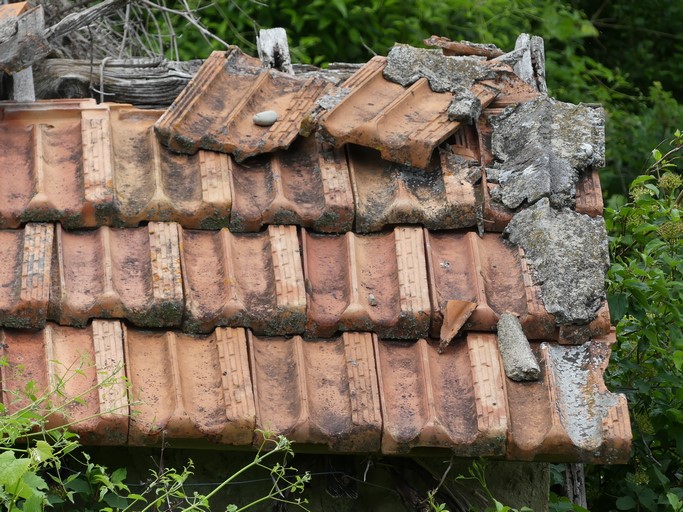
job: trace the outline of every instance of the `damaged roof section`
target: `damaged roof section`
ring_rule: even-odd
[[[605,299],[604,280],[609,264],[608,244],[604,221],[601,217],[594,219],[567,209],[556,210],[551,207],[548,199],[544,198],[532,206],[516,214],[506,229],[509,240],[524,249],[527,262],[531,265],[535,283],[540,283],[542,300],[547,311],[555,316],[558,323],[582,325],[594,320]]]
[[[545,97],[542,40],[521,36],[514,51],[505,53],[492,46],[433,39],[442,50],[422,50],[399,45],[388,56],[371,59],[340,87],[315,72],[297,76],[268,69],[235,48],[213,54],[168,112],[81,100],[0,104],[0,167],[10,175],[0,194],[0,310],[0,349],[11,365],[0,369],[3,385],[21,388],[29,378],[44,387],[80,356],[93,363],[67,387],[65,398],[91,389],[108,373],[131,384],[104,389],[54,420],[71,424],[89,442],[154,446],[166,439],[249,447],[259,442],[259,429],[268,429],[316,451],[404,454],[441,453],[526,460],[618,462],[628,458],[630,434],[625,398],[608,392],[602,379],[613,337],[603,287],[607,250],[597,169],[605,159],[602,111],[593,107],[561,104]],[[143,402],[131,415],[130,398]]]
[[[313,108],[314,102],[332,86],[329,82],[316,78],[303,79],[271,69],[263,68],[259,60],[245,55],[236,47],[232,47],[226,52],[213,52],[192,80],[156,124],[157,135],[162,143],[177,152],[193,154],[200,148],[209,150],[231,153],[239,163],[251,156],[287,148],[297,136],[304,116]]]
[[[492,198],[511,209],[515,209],[524,203],[532,204],[544,197],[548,198],[554,207],[575,207],[576,185],[582,172],[604,166],[604,113],[602,108],[585,105],[576,105],[560,102],[543,96],[534,100],[511,107],[491,120],[493,131],[491,147],[495,162],[487,171],[488,180],[499,184],[491,191]]]

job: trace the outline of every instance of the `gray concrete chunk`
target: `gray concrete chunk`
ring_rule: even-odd
[[[497,327],[498,335],[498,343],[505,370],[506,376],[511,379],[517,381],[532,381],[538,379],[540,372],[540,367],[532,351],[529,343],[516,316],[510,313],[503,313],[500,317]]]
[[[547,97],[539,98],[505,110],[502,115],[492,118],[492,151],[496,162],[492,165],[499,171],[490,174],[499,176],[499,186],[493,197],[509,208],[516,208],[526,201],[531,204],[546,196],[555,208],[574,207],[575,187],[581,172],[590,168],[604,166],[604,114],[601,108],[559,102]]]
[[[514,215],[505,231],[510,241],[524,249],[526,258],[532,269],[534,279],[540,286],[542,299],[547,311],[555,316],[557,322],[561,324],[585,324],[595,319],[597,312],[605,298],[604,281],[609,264],[608,242],[603,217],[592,218],[565,208],[559,211],[551,208],[548,198],[543,198],[532,206]]]

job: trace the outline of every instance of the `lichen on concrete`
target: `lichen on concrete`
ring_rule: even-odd
[[[558,394],[558,410],[562,424],[574,445],[588,451],[594,451],[600,449],[603,442],[603,419],[609,417],[609,411],[618,404],[618,395],[601,391],[600,386],[594,381],[589,343],[579,346],[564,346],[553,344],[544,344],[544,350],[548,350],[550,357],[550,369],[556,383],[555,388]]]
[[[559,208],[574,206],[576,182],[583,171],[604,165],[604,114],[602,109],[586,105],[575,105],[561,102],[542,96],[536,99],[507,109],[501,115],[490,119],[493,130],[491,146],[495,161],[489,173],[499,184],[492,196],[509,208],[517,208],[525,201],[531,204],[543,197],[549,198],[552,205]]]
[[[540,368],[532,351],[529,342],[524,333],[517,317],[510,313],[503,313],[500,317],[497,326],[497,337],[500,351],[503,362],[506,375],[509,378],[516,381],[532,381],[538,379],[540,372]]]
[[[557,322],[561,324],[585,324],[595,319],[597,312],[605,298],[604,281],[609,264],[608,244],[604,221],[601,217],[593,218],[575,212],[569,209],[556,210],[552,208],[548,199],[544,197],[532,206],[514,215],[505,231],[510,241],[524,249],[526,258],[531,267],[534,279],[540,286],[542,299],[547,311],[555,316]]]
[[[454,96],[453,100],[448,109],[449,120],[470,122],[479,118],[481,107],[479,100],[470,90],[475,83],[482,80],[495,80],[499,73],[493,68],[484,64],[485,59],[479,57],[465,56],[445,56],[441,50],[423,49],[416,48],[406,45],[397,44],[392,48],[387,57],[387,63],[383,73],[385,79],[407,87],[422,78],[426,78],[432,91],[439,93],[451,92]]]

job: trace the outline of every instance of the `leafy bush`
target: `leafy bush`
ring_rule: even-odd
[[[644,173],[631,183],[629,199],[612,198],[613,207],[605,209],[605,217],[610,237],[612,264],[608,276],[608,298],[613,319],[617,324],[618,341],[607,376],[611,388],[624,392],[628,397],[634,435],[633,458],[627,466],[594,468],[589,480],[590,500],[594,510],[625,510],[648,511],[680,510],[683,493],[683,223],[681,217],[681,203],[683,199],[680,159],[683,155],[683,135],[677,131],[671,142],[652,152],[653,162]]]

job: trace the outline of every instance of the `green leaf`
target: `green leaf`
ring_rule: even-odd
[[[677,350],[673,352],[672,357],[673,362],[678,371],[679,371],[683,370],[683,351],[679,350]]]
[[[31,450],[32,457],[38,462],[44,462],[52,458],[53,454],[53,449],[51,445],[45,441],[40,440],[36,442],[36,446]]]
[[[616,506],[618,510],[626,511],[635,509],[637,505],[636,501],[630,496],[620,496],[616,501]]]
[[[11,450],[0,453],[0,486],[11,489],[15,488],[19,481],[28,470],[31,460],[27,458],[16,459],[13,451]]]

